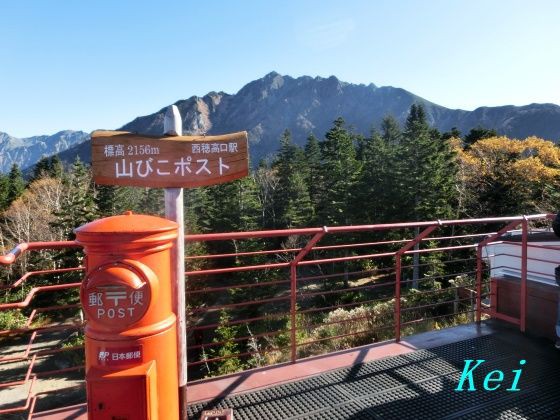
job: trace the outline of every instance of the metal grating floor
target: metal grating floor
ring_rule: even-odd
[[[390,357],[326,373],[299,381],[208,402],[190,405],[188,410],[189,418],[198,420],[203,409],[233,407],[235,420],[308,419],[544,419],[560,418],[560,353],[548,342],[530,339],[514,331],[502,330],[498,333],[399,356]],[[455,392],[465,359],[482,359],[487,360],[473,372],[477,391]],[[485,391],[482,384],[488,371],[500,369],[505,373],[502,385],[497,391]],[[512,370],[520,368],[519,359],[524,359],[528,362],[523,366],[518,386],[519,392],[508,391],[514,376]]]

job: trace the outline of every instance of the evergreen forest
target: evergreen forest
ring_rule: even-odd
[[[339,117],[326,133],[309,134],[304,147],[298,146],[287,129],[280,137],[276,157],[254,163],[250,176],[230,183],[185,190],[185,221],[187,234],[391,223],[397,222],[471,218],[557,212],[560,201],[560,150],[553,142],[533,137],[521,140],[499,136],[491,129],[476,127],[464,134],[456,130],[441,132],[429,125],[422,105],[413,105],[404,124],[389,116],[367,136],[358,134]],[[88,165],[78,160],[68,167],[54,156],[42,158],[26,180],[16,164],[8,174],[0,175],[0,253],[4,254],[19,243],[34,241],[61,241],[73,239],[73,229],[97,218],[119,214],[127,210],[137,213],[163,215],[163,190],[95,185]],[[191,356],[202,363],[195,376],[222,374],[285,359],[284,353],[263,357],[265,346],[283,347],[288,338],[279,334],[274,341],[239,340],[235,337],[262,333],[272,325],[249,326],[230,321],[242,312],[245,318],[262,314],[242,307],[237,312],[224,310],[215,315],[216,329],[194,338],[195,343],[204,342],[224,343],[204,348]],[[9,284],[28,271],[75,267],[83,263],[82,252],[66,250],[26,254],[10,267],[0,270],[0,284]],[[303,246],[299,237],[289,237],[280,243],[270,243],[263,239],[225,242],[187,243],[188,255],[250,251],[269,248]],[[392,312],[391,302],[374,306],[361,305],[347,311],[340,309],[312,320],[316,322],[336,323],[335,319],[375,316],[382,319]],[[345,305],[371,296],[348,293],[340,298],[319,297],[307,305]],[[275,281],[282,274],[273,270],[257,274],[235,273],[235,283]],[[78,293],[73,293],[38,298],[38,306],[78,301]],[[5,311],[0,314],[1,329],[19,326],[25,318],[14,311]],[[227,303],[262,297],[259,293],[241,289],[229,289]],[[33,285],[63,283],[78,276],[74,271],[40,278]],[[210,263],[197,259],[187,261],[187,271],[223,264],[241,264],[235,260]],[[22,283],[21,289],[2,294],[3,302],[16,301],[27,295],[31,286]],[[437,256],[422,261],[428,266],[421,275],[442,273]],[[198,293],[187,302],[190,309],[219,298]],[[320,337],[341,333],[324,327],[312,333]],[[282,319],[271,327],[290,329],[290,320]],[[334,347],[341,348],[362,343],[340,340]],[[368,268],[363,261],[360,266],[344,266],[343,271]],[[194,280],[189,286],[191,291],[205,287]],[[190,323],[197,324],[196,311],[190,311]],[[226,355],[225,361],[213,363],[205,361]],[[248,349],[251,357],[232,357]],[[328,275],[327,271],[310,271],[304,274]],[[255,264],[263,261],[256,257],[243,262]],[[348,286],[348,276],[342,280],[341,287]],[[303,324],[311,319],[302,317],[296,321]],[[450,282],[439,282],[438,287],[445,288]],[[208,281],[218,283],[220,279],[215,278]]]

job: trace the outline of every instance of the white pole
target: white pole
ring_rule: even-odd
[[[185,275],[184,264],[185,260],[184,241],[184,218],[183,209],[184,201],[182,188],[164,188],[165,212],[165,217],[170,220],[175,221],[179,226],[179,230],[175,245],[172,251],[172,288],[174,299],[174,311],[177,317],[177,347],[178,369],[179,401],[180,405],[180,419],[187,419],[186,404],[187,364],[186,336]],[[179,110],[176,105],[172,105],[167,108],[164,119],[164,135],[173,136],[182,136],[182,122]]]

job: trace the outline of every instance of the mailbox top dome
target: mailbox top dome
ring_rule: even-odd
[[[179,227],[177,223],[164,218],[148,215],[134,214],[129,210],[122,215],[112,216],[96,220],[76,228],[74,231],[77,235],[92,233],[129,233],[133,234],[154,233],[161,233],[175,230]]]

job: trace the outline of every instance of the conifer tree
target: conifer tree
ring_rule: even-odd
[[[96,189],[95,200],[99,213],[100,217],[105,217],[113,215],[118,213],[117,186],[107,185],[96,185]]]
[[[68,189],[68,196],[65,206],[56,215],[55,227],[61,230],[63,235],[70,239],[74,238],[73,229],[91,221],[95,219],[98,215],[97,208],[94,198],[93,185],[90,171],[82,161],[77,157],[72,166],[70,173],[65,177],[64,182]]]
[[[276,217],[276,211],[274,199],[279,182],[277,171],[271,168],[267,161],[261,160],[257,169],[253,172],[253,176],[257,189],[257,198],[261,212],[260,229],[272,229],[277,226]]]
[[[461,137],[461,133],[458,129],[457,127],[452,127],[452,129],[450,131],[442,133],[441,137],[443,140],[447,140],[453,138],[460,139]]]
[[[454,212],[456,194],[455,185],[457,168],[454,153],[448,140],[443,140],[437,131],[431,128],[427,123],[424,109],[422,105],[413,104],[406,122],[402,140],[396,155],[398,167],[396,175],[401,196],[399,217],[404,221],[417,221],[449,218]],[[412,287],[417,288],[420,275],[419,268],[419,254],[415,253],[413,257],[413,280]],[[415,235],[419,234],[419,228],[415,229]]]
[[[4,174],[0,173],[0,212],[8,208],[9,204],[8,199],[9,181],[8,176]]]
[[[33,168],[33,172],[29,181],[31,183],[41,178],[46,177],[50,177],[59,179],[63,179],[62,178],[64,172],[64,168],[60,158],[56,155],[49,157],[43,155]]]
[[[18,165],[14,162],[8,175],[8,189],[6,197],[6,202],[8,206],[14,201],[21,196],[25,188],[26,184],[21,171]]]
[[[400,125],[398,121],[391,115],[385,117],[382,121],[381,126],[381,134],[384,141],[389,148],[394,148],[400,144],[402,134]]]
[[[488,129],[479,125],[476,127],[471,129],[467,135],[465,136],[464,141],[465,148],[469,148],[475,143],[480,140],[488,138],[496,137],[498,136],[497,132],[493,129]]]
[[[141,197],[139,204],[140,212],[146,214],[163,216],[165,210],[164,207],[164,193],[163,189],[159,188],[145,188]]]
[[[327,225],[349,225],[352,221],[352,214],[351,207],[353,203],[354,188],[360,172],[360,164],[356,158],[356,152],[354,144],[354,136],[346,129],[344,120],[340,117],[334,121],[334,125],[326,134],[326,139],[322,144],[322,159],[321,174],[322,182],[318,210],[318,222]]]
[[[357,219],[357,223],[381,223],[386,222],[392,219],[397,204],[396,193],[394,190],[393,173],[394,169],[394,147],[390,146],[379,133],[374,131],[371,137],[364,142],[363,159],[363,164],[361,173],[356,188],[354,208],[354,213]]]
[[[193,233],[204,233],[208,231],[209,226],[208,221],[203,220],[206,210],[210,204],[208,196],[208,188],[204,187],[200,187],[196,188],[184,189],[185,202],[184,215],[186,232]]]
[[[302,227],[310,221],[312,216],[312,208],[306,181],[306,164],[303,150],[292,142],[290,131],[286,129],[280,141],[281,142],[279,153],[275,165],[278,175],[279,182],[275,192],[276,215],[278,223],[277,228],[283,228]]]
[[[401,192],[401,220],[432,220],[451,216],[454,207],[455,193],[454,185],[457,168],[454,153],[448,141],[441,139],[437,132],[431,129],[426,120],[425,112],[422,105],[413,104],[406,122],[402,140],[396,156],[396,160],[398,164],[397,175]]]
[[[50,159],[48,171],[49,171],[49,176],[54,177],[52,178],[62,179],[64,172],[64,167],[62,162],[58,156],[59,155],[53,155]]]
[[[70,240],[74,239],[74,229],[95,219],[98,215],[97,207],[94,198],[94,189],[90,170],[77,156],[69,173],[64,175],[62,181],[66,188],[67,194],[65,205],[59,211],[54,213],[55,221],[51,224],[54,229],[58,231],[58,236]],[[61,251],[54,259],[63,267],[74,267],[82,264],[82,254],[74,249],[67,249]]]
[[[50,160],[48,156],[43,155],[35,165],[33,169],[33,171],[32,175],[30,179],[30,183],[31,183],[47,175],[48,170],[50,165]]]
[[[253,230],[257,229],[259,220],[260,211],[258,201],[256,198],[256,186],[252,177],[246,177],[235,181],[211,186],[207,188],[207,204],[203,210],[201,217],[200,223],[206,231],[215,232],[225,232],[234,231]]]
[[[305,157],[307,169],[306,174],[306,182],[312,209],[312,218],[310,222],[314,223],[316,218],[317,209],[318,207],[322,182],[321,173],[321,150],[319,141],[312,133],[308,138],[305,147]]]

